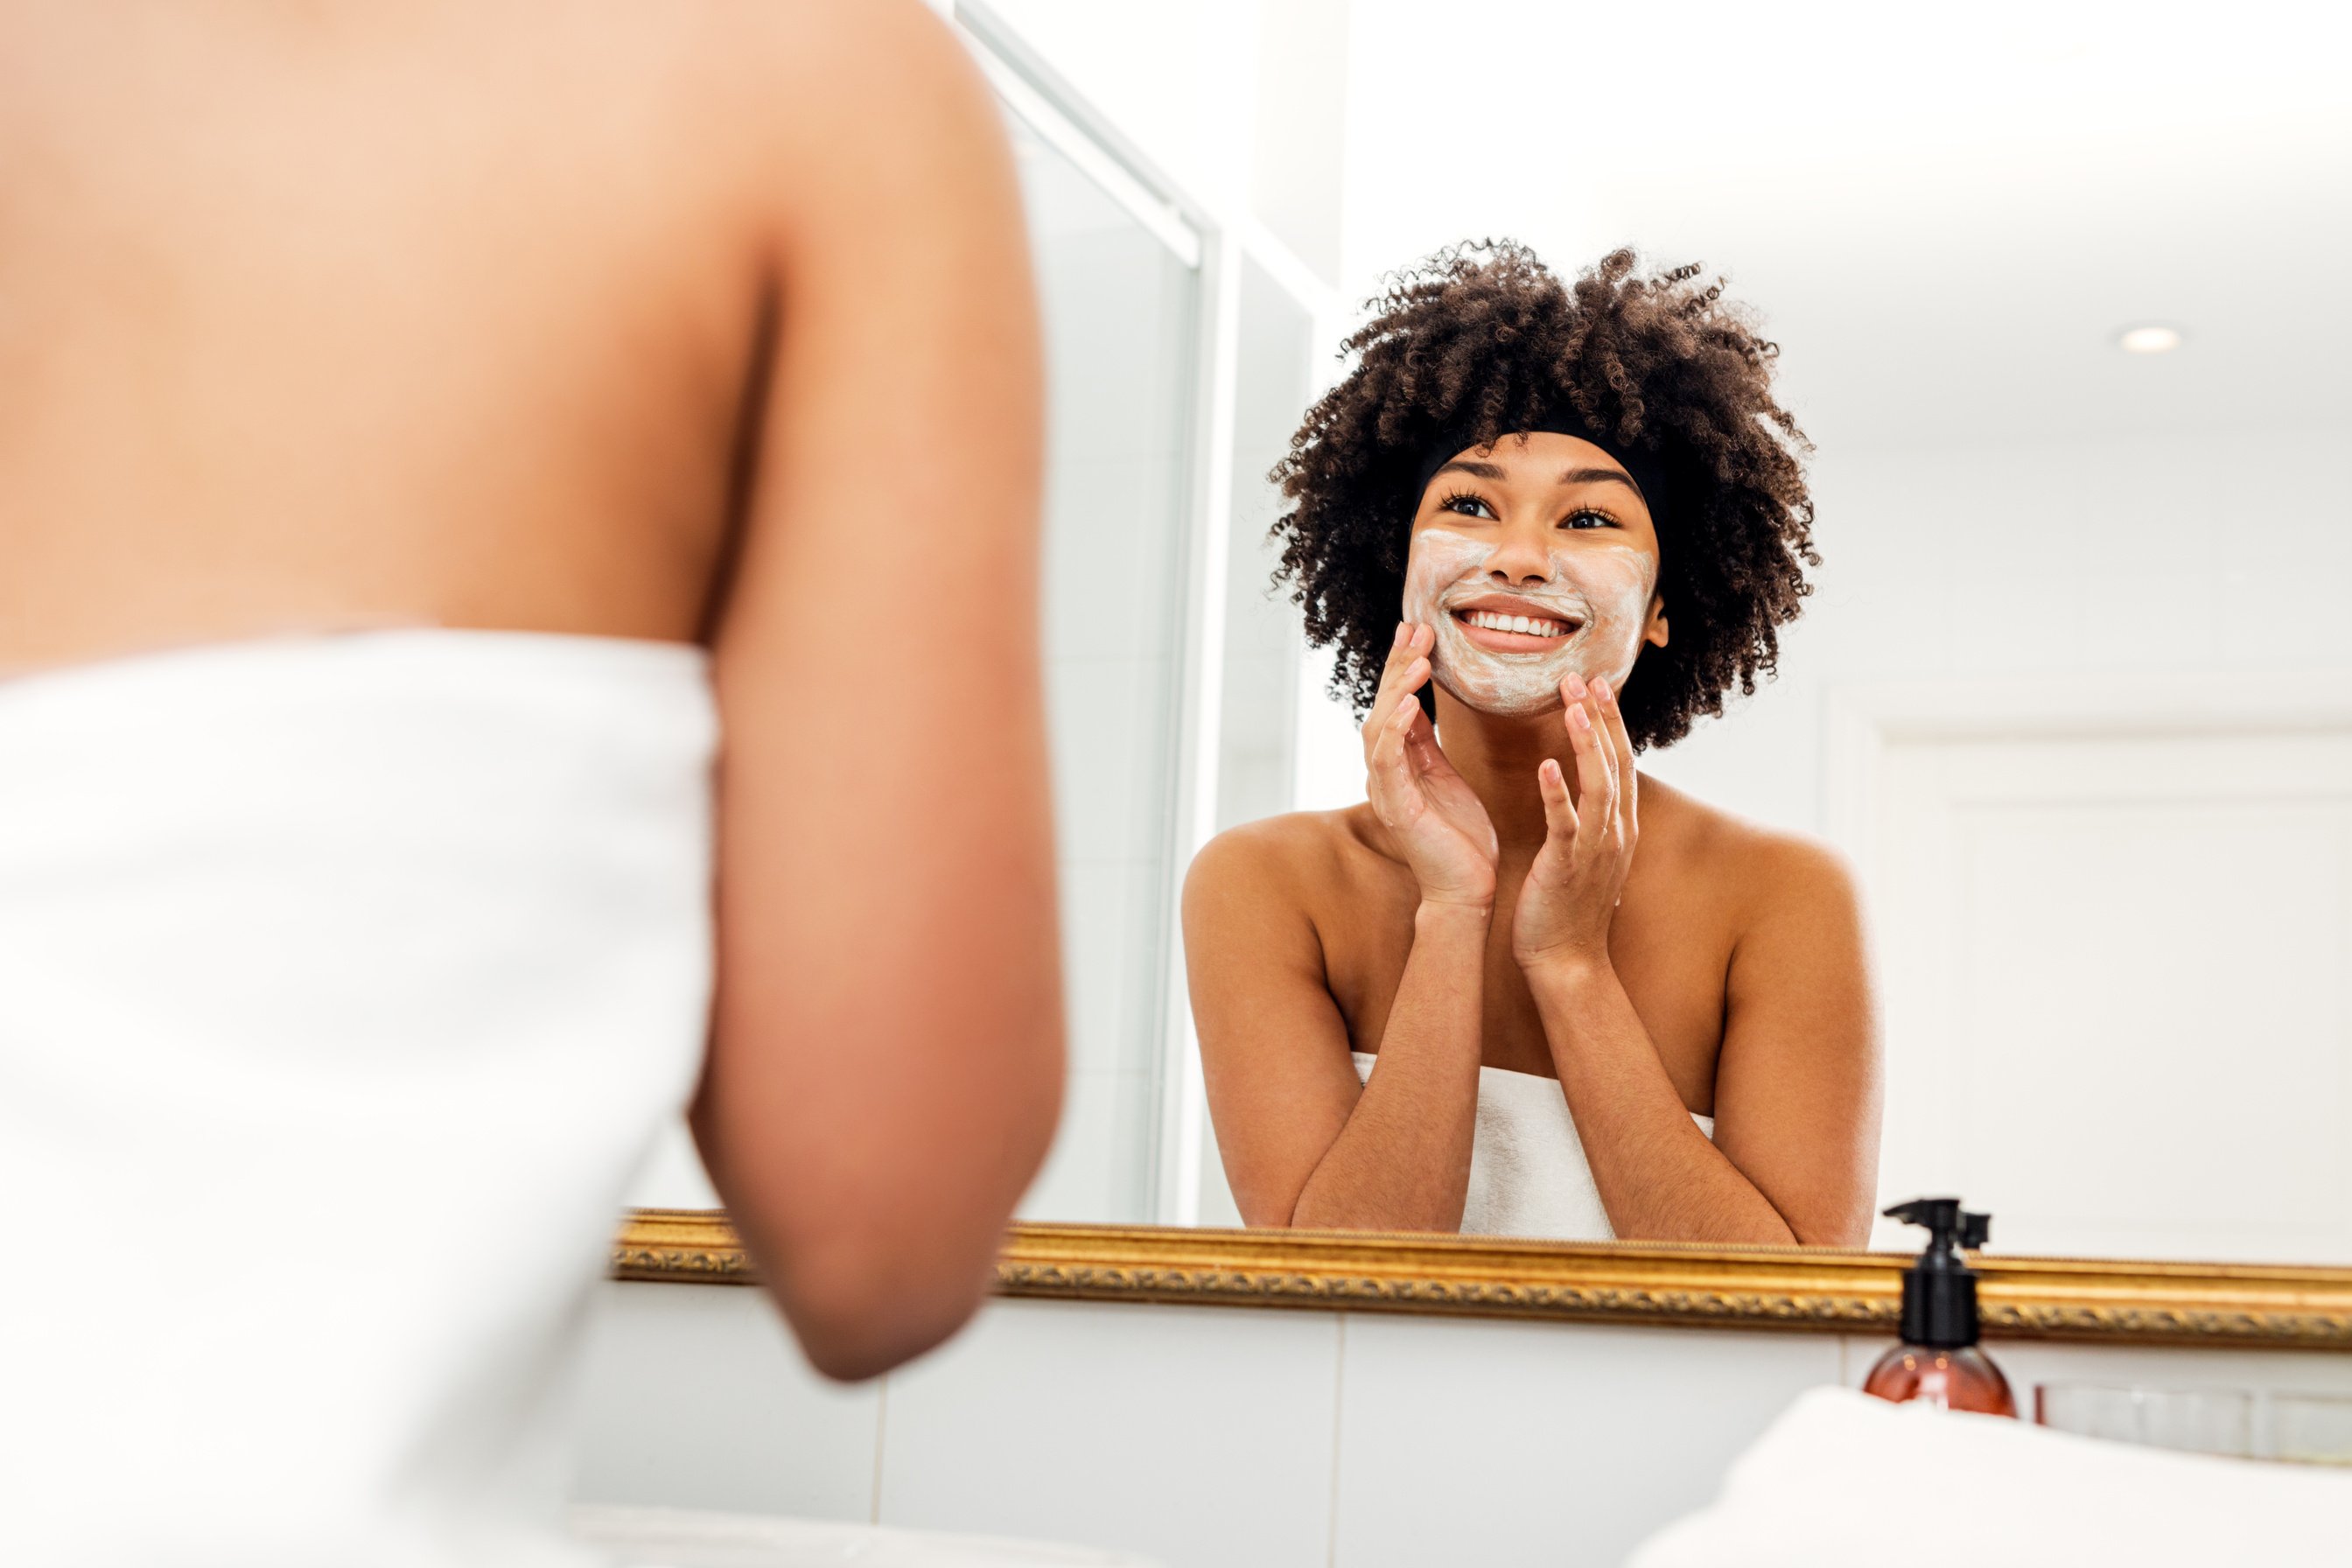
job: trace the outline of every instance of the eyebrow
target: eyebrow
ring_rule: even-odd
[[[1639,489],[1626,473],[1615,468],[1583,468],[1566,470],[1561,473],[1559,482],[1563,485],[1572,485],[1604,482],[1615,482],[1633,490],[1636,495],[1640,494]]]
[[[1558,482],[1563,485],[1577,485],[1615,481],[1640,495],[1640,489],[1626,474],[1616,468],[1580,468],[1565,470],[1559,475]],[[1436,472],[1458,471],[1493,481],[1501,481],[1507,478],[1506,470],[1499,465],[1477,460],[1457,459],[1443,465]]]

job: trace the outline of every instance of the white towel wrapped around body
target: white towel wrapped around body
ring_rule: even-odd
[[[1555,1078],[1482,1066],[1468,1188],[1462,1233],[1561,1240],[1611,1240],[1614,1237],[1560,1085]],[[1378,1058],[1356,1051],[1352,1056],[1360,1079],[1369,1081]],[[1712,1139],[1714,1119],[1694,1114],[1693,1121]]]

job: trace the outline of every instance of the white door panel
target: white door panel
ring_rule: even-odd
[[[2352,1173],[2341,1133],[2352,1113],[2352,1025],[2344,979],[2352,952],[2352,726],[2284,714],[2232,730],[2182,714],[2168,732],[2145,714],[2109,731],[2092,714],[2082,725],[1975,723],[1905,726],[1884,698],[1868,744],[1844,748],[1851,799],[1843,815],[1870,892],[1885,986],[1888,1070],[1881,1204],[1927,1193],[1955,1192],[1995,1214],[1994,1244],[2003,1251],[2341,1261],[2352,1258]],[[1879,1243],[1906,1247],[1913,1239],[1887,1222]]]

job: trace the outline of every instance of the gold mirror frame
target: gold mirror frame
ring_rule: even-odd
[[[1433,1235],[1215,1229],[1023,1223],[1013,1227],[997,1266],[997,1294],[1053,1299],[1404,1312],[1817,1332],[1892,1333],[1897,1320],[1904,1254],[1643,1243],[1564,1243]],[[2352,1268],[1993,1257],[1976,1258],[1987,1337],[2219,1347],[2352,1350]],[[614,1247],[611,1273],[622,1280],[754,1284],[757,1275],[721,1211],[646,1209],[633,1211]]]

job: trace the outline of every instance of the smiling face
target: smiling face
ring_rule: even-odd
[[[1658,542],[1648,508],[1621,465],[1593,444],[1551,431],[1503,437],[1491,450],[1465,449],[1435,473],[1420,500],[1407,563],[1404,617],[1436,628],[1432,672],[1437,684],[1469,708],[1501,715],[1528,715],[1560,707],[1559,682],[1570,672],[1622,685],[1644,641],[1664,647],[1667,627],[1657,594]]]

